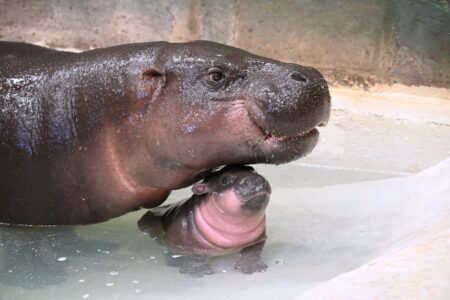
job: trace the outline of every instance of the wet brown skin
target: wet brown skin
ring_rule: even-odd
[[[256,56],[239,49],[207,41],[196,41],[188,43],[173,44],[162,42],[124,45],[78,53],[62,52],[20,43],[0,42],[0,222],[11,224],[82,224],[103,221],[141,207],[155,207],[164,202],[171,190],[187,186],[201,179],[213,169],[224,164],[263,163],[281,164],[308,154],[318,142],[318,132],[315,127],[328,121],[330,110],[330,98],[326,82],[317,70]]]

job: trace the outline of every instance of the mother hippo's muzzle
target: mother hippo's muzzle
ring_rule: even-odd
[[[326,124],[329,118],[330,112],[330,97],[327,84],[325,80],[319,72],[315,69],[294,64],[272,64],[270,67],[271,72],[264,73],[258,80],[254,80],[255,84],[252,88],[249,97],[253,100],[247,104],[251,119],[264,131],[268,138],[273,137],[288,137],[301,136],[311,132],[316,126],[320,126]]]

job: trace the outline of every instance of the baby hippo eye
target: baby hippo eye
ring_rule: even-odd
[[[235,178],[233,176],[223,175],[220,179],[220,184],[224,186],[228,186],[234,183]]]
[[[221,179],[221,184],[223,185],[227,185],[229,184],[229,180],[228,176],[223,176]]]

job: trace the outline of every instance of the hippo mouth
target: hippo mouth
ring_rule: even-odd
[[[245,202],[242,207],[246,209],[254,211],[258,211],[264,208],[264,207],[268,202],[270,195],[270,194],[266,192],[262,192],[252,196],[252,197],[245,201]]]
[[[326,122],[320,122],[315,126],[301,132],[297,134],[287,135],[274,134],[266,129],[262,128],[257,122],[250,117],[253,123],[258,129],[262,138],[264,143],[269,145],[274,144],[278,144],[289,141],[292,142],[299,141],[305,141],[310,137],[319,135],[319,130],[316,128],[326,126]]]
[[[258,141],[252,149],[257,152],[254,155],[255,163],[259,163],[280,164],[295,160],[308,154],[313,150],[317,143],[319,138],[319,131],[316,127],[326,126],[326,122],[321,120],[317,122],[314,126],[302,131],[297,134],[290,134],[282,135],[278,133],[276,134],[264,128],[253,118],[251,112],[249,115],[250,119],[254,125],[258,136]]]
[[[282,141],[288,139],[294,139],[306,137],[309,135],[319,134],[318,129],[314,127],[302,133],[294,135],[278,136],[274,135],[268,131],[264,130],[258,126],[263,133],[264,135],[264,140],[269,143],[275,141]],[[325,126],[323,122],[318,125],[319,126]]]

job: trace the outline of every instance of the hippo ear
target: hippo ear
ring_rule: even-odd
[[[192,192],[196,195],[202,195],[208,193],[209,191],[208,185],[204,183],[195,183],[192,188]]]
[[[157,88],[162,88],[165,86],[166,82],[166,75],[164,71],[159,70],[155,68],[151,68],[142,73],[142,78],[144,82],[151,85],[152,87]]]

